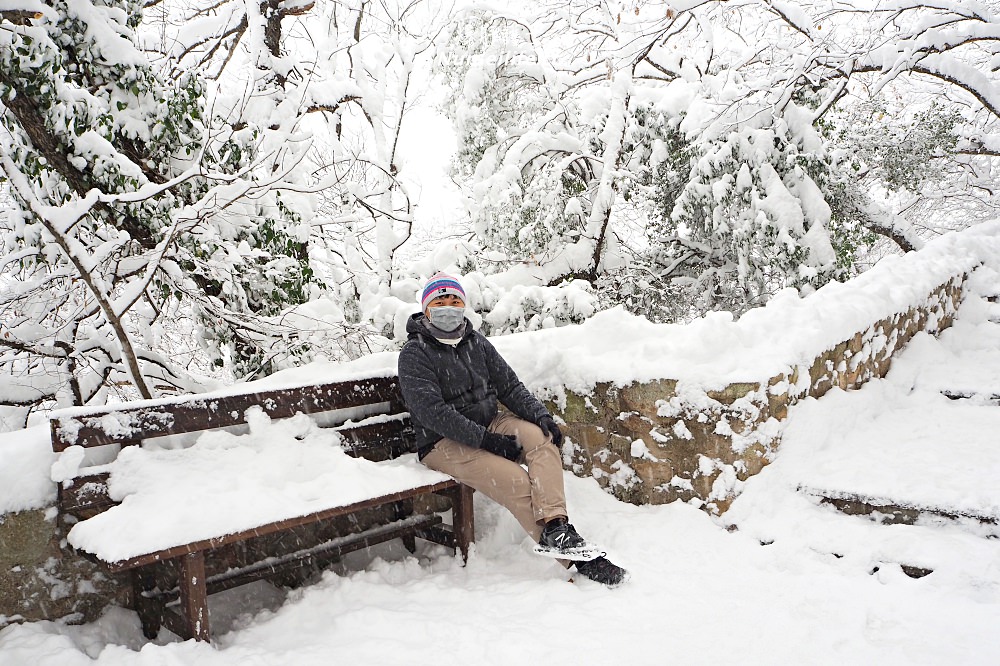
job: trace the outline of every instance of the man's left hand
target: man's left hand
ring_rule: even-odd
[[[542,431],[546,436],[551,437],[552,443],[557,446],[561,446],[563,440],[563,436],[560,429],[551,416],[544,416],[539,420],[537,424]]]

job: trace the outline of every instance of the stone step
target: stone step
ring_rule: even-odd
[[[942,395],[952,400],[976,399],[977,404],[992,405],[1000,406],[1000,392],[980,392],[946,389],[940,391]]]
[[[925,567],[908,564],[902,562],[897,561],[893,562],[882,562],[881,565],[876,565],[867,571],[869,575],[873,575],[879,571],[881,567],[887,564],[895,564],[899,566],[902,572],[910,578],[918,579],[933,573],[933,569]],[[726,531],[731,533],[739,531],[739,526],[734,523],[730,523],[725,527]],[[844,553],[840,552],[836,552],[824,551],[836,558],[840,559],[844,557]],[[774,540],[767,540],[759,541],[760,545],[764,547],[772,545]]]
[[[855,493],[805,486],[798,486],[797,491],[818,498],[821,504],[827,504],[848,515],[865,516],[883,525],[946,524],[956,526],[986,538],[1000,538],[1000,516],[962,510],[945,507],[921,506],[902,500],[868,497]]]
[[[932,569],[899,563],[900,568],[904,574],[911,578],[916,579],[922,578],[934,572]],[[869,572],[872,576],[880,570],[880,566],[876,566]]]

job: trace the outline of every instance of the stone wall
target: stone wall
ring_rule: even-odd
[[[924,303],[880,320],[831,348],[819,351],[811,363],[792,366],[770,378],[731,384],[717,391],[694,390],[668,379],[622,387],[600,383],[587,395],[568,392],[561,405],[547,405],[567,423],[564,429],[572,444],[565,460],[567,468],[581,476],[593,476],[616,497],[637,504],[659,504],[680,500],[693,503],[713,513],[724,513],[747,479],[759,472],[771,460],[779,444],[782,427],[790,406],[804,397],[820,397],[832,387],[857,388],[873,377],[884,377],[894,356],[919,330],[936,334],[950,325],[961,302],[965,275],[956,277],[932,290]]]
[[[64,618],[70,621],[89,621],[95,619],[111,600],[125,605],[129,584],[126,576],[113,577],[88,561],[70,554],[61,547],[62,536],[57,526],[54,508],[39,510],[30,510],[0,515],[0,627],[12,622]]]

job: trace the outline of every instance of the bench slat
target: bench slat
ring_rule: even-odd
[[[983,525],[997,525],[1000,520],[997,516],[963,509],[919,505],[909,501],[865,496],[861,494],[800,485],[796,491],[818,498],[821,503],[831,505],[840,511],[849,515],[861,515],[870,516],[878,513],[886,524],[914,524],[922,517],[930,516],[954,521],[969,520],[975,521]]]
[[[105,472],[94,474],[79,476],[58,485],[57,500],[61,512],[70,514],[82,520],[98,514],[118,504],[109,497],[107,485],[110,473]]]
[[[116,444],[136,444],[142,439],[245,424],[245,412],[249,407],[260,406],[273,419],[288,418],[299,412],[311,414],[384,402],[399,403],[398,381],[394,376],[283,389],[275,391],[208,398],[192,397],[186,400],[163,405],[111,408],[108,413],[57,418],[52,420],[52,449],[58,453],[75,444],[86,448]]]
[[[414,431],[408,421],[392,420],[367,425],[338,429],[338,433],[343,437],[343,449],[352,457],[363,457],[377,462],[392,459],[411,451],[414,439]]]

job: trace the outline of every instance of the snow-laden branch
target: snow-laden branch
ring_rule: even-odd
[[[619,73],[612,85],[612,97],[607,119],[600,137],[605,146],[602,157],[603,166],[584,235],[594,240],[594,249],[590,269],[593,279],[601,269],[609,235],[611,212],[615,201],[616,177],[622,157],[622,145],[626,129],[632,85],[631,74],[626,71]]]
[[[115,333],[128,373],[133,384],[144,398],[152,398],[152,394],[142,375],[130,336],[125,329],[120,316],[115,310],[106,291],[107,287],[101,277],[92,272],[86,249],[76,240],[64,232],[58,223],[46,217],[47,209],[35,196],[33,190],[4,147],[0,144],[0,161],[7,178],[20,198],[24,201],[35,218],[50,234],[63,253],[66,259],[74,265],[79,275]]]
[[[864,208],[864,213],[868,216],[865,225],[873,231],[892,240],[903,252],[909,252],[921,249],[925,243],[915,232],[914,228],[900,216],[870,202]]]

